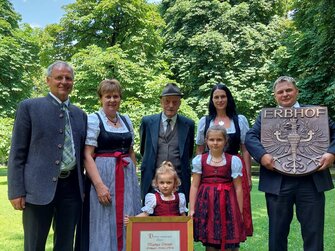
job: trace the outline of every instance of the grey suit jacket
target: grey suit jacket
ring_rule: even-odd
[[[55,99],[49,95],[46,97],[25,100],[20,103],[17,110],[14,126],[8,166],[8,198],[12,199],[24,196],[28,203],[39,205],[44,205],[50,203],[54,197],[57,185],[61,162],[64,139],[64,135],[65,120],[61,113],[60,107]],[[85,143],[87,120],[86,114],[81,110],[75,106],[70,104],[69,109],[69,114],[73,137],[77,166],[77,171],[81,195],[83,196],[83,151]]]
[[[140,151],[142,156],[141,175],[141,186],[142,200],[149,191],[151,187],[151,182],[155,175],[157,154],[158,142],[161,118],[161,114],[162,113],[143,117],[141,122],[140,133],[141,142]],[[176,120],[178,131],[178,137],[179,149],[181,164],[181,180],[187,202],[189,193],[191,176],[190,160],[192,158],[194,146],[194,121],[178,114]]]
[[[265,149],[261,143],[261,116],[259,115],[254,125],[248,132],[245,140],[245,144],[249,152],[254,159],[259,163],[262,157],[267,153]],[[271,171],[262,166],[261,165],[260,170],[259,190],[264,192],[278,195],[280,191],[281,187],[283,174],[281,174],[275,171]],[[318,192],[326,191],[331,189],[334,187],[332,181],[329,169],[326,170],[315,172],[311,174],[315,185]],[[330,145],[327,152],[335,154],[335,123],[331,120],[329,120],[330,141]]]

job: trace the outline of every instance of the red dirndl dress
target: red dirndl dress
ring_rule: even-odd
[[[165,201],[163,200],[158,192],[155,193],[156,201],[156,207],[155,207],[153,215],[156,216],[179,216],[181,215],[179,209],[179,194],[176,192],[174,193],[175,197],[175,199],[170,201]]]
[[[225,152],[226,165],[222,166],[212,166],[206,163],[208,157],[208,153],[204,153],[201,160],[202,166],[202,175],[195,205],[195,212],[193,217],[194,221],[194,241],[200,241],[204,244],[221,245],[221,250],[224,250],[226,244],[237,244],[246,240],[246,236],[245,229],[239,208],[231,174],[231,167],[232,155],[226,154]]]

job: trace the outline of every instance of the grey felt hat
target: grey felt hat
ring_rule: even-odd
[[[164,88],[160,97],[169,96],[178,96],[183,97],[183,95],[180,90],[178,86],[176,84],[172,83],[168,83]]]

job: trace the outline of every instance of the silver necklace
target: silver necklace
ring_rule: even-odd
[[[211,161],[216,164],[220,163],[224,160],[223,159],[221,156],[221,160],[217,161],[214,161],[213,157],[211,160]]]

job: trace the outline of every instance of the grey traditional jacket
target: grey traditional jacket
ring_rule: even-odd
[[[8,166],[8,198],[12,199],[24,196],[29,204],[44,205],[50,203],[54,197],[59,176],[63,149],[65,120],[59,105],[55,99],[49,95],[45,97],[25,100],[20,103],[17,110],[14,127]],[[68,108],[73,137],[75,152],[78,178],[80,191],[83,199],[83,153],[85,142],[87,123],[87,117],[85,113],[74,105],[70,104]]]

